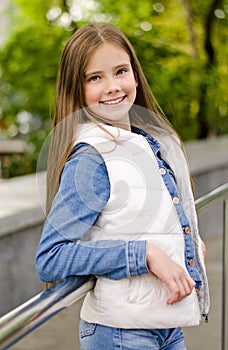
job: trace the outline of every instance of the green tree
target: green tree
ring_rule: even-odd
[[[110,22],[120,27],[126,34],[134,46],[152,90],[163,110],[184,140],[206,137],[228,132],[227,87],[227,32],[228,4],[223,4],[222,0],[205,0],[201,3],[190,0],[175,1],[171,0],[152,1],[147,0],[135,2],[115,0],[32,0],[11,0],[10,15],[14,24],[7,43],[2,49],[0,55],[0,127],[12,137],[24,138],[31,146],[32,151],[25,165],[18,167],[18,159],[10,169],[9,176],[34,171],[40,148],[50,128],[50,108],[54,100],[54,89],[59,58],[65,42],[75,29],[89,21]]]
[[[13,176],[34,171],[36,170],[36,161],[42,144],[45,139],[50,128],[50,105],[52,105],[54,98],[54,88],[59,58],[63,45],[64,39],[70,34],[63,29],[57,26],[51,26],[47,24],[46,14],[49,9],[50,4],[43,0],[36,0],[30,3],[20,0],[13,1],[9,10],[13,19],[14,24],[8,41],[1,51],[0,60],[0,71],[1,75],[0,88],[0,98],[1,104],[0,123],[1,129],[5,130],[9,137],[18,137],[28,142],[31,151],[25,158],[26,162],[21,163],[22,157],[17,155],[13,155],[11,164],[8,170],[8,176]]]
[[[127,0],[123,2],[119,1],[100,0],[107,17],[111,16],[113,22],[120,26],[130,38],[134,45],[154,93],[166,114],[184,139],[200,138],[227,133],[228,129],[227,91],[227,44],[227,31],[228,5],[219,0],[206,0],[202,2],[197,2],[189,0],[184,0],[180,2],[169,0],[164,0],[160,2],[150,1],[136,2],[133,6],[131,1]]]

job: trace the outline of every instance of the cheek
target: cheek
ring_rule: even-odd
[[[128,96],[128,102],[130,103],[134,103],[135,100],[137,95],[137,88],[135,83],[133,82],[130,83],[132,84],[128,84],[124,90],[125,92]]]
[[[94,90],[89,87],[86,87],[84,91],[85,99],[87,105],[91,105],[91,101],[93,101],[94,97]]]
[[[85,101],[86,101],[87,106],[90,106],[97,103],[99,100],[100,94],[97,88],[93,86],[86,86],[84,90]]]
[[[129,79],[127,79],[124,83],[126,91],[127,89],[129,92],[133,92],[135,91],[138,84],[135,80],[134,77],[129,77]]]

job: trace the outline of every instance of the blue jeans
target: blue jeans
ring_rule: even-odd
[[[126,329],[114,328],[92,323],[88,323],[80,319],[80,350],[185,350],[187,349],[185,344],[183,335],[180,328],[164,329]]]

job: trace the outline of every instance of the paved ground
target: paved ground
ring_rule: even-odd
[[[207,269],[208,271],[212,303],[208,324],[203,323],[198,327],[188,328],[184,329],[185,338],[188,346],[188,350],[206,350],[221,350],[221,255],[221,238],[210,238],[207,242]],[[11,348],[14,350],[72,350],[79,350],[77,330],[78,324],[78,318],[80,307],[80,303],[76,303],[67,310],[50,320]]]

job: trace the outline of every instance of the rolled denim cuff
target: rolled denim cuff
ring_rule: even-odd
[[[129,241],[127,245],[128,253],[128,258],[129,274],[131,277],[149,273],[146,261],[146,241],[142,240],[143,241]]]

